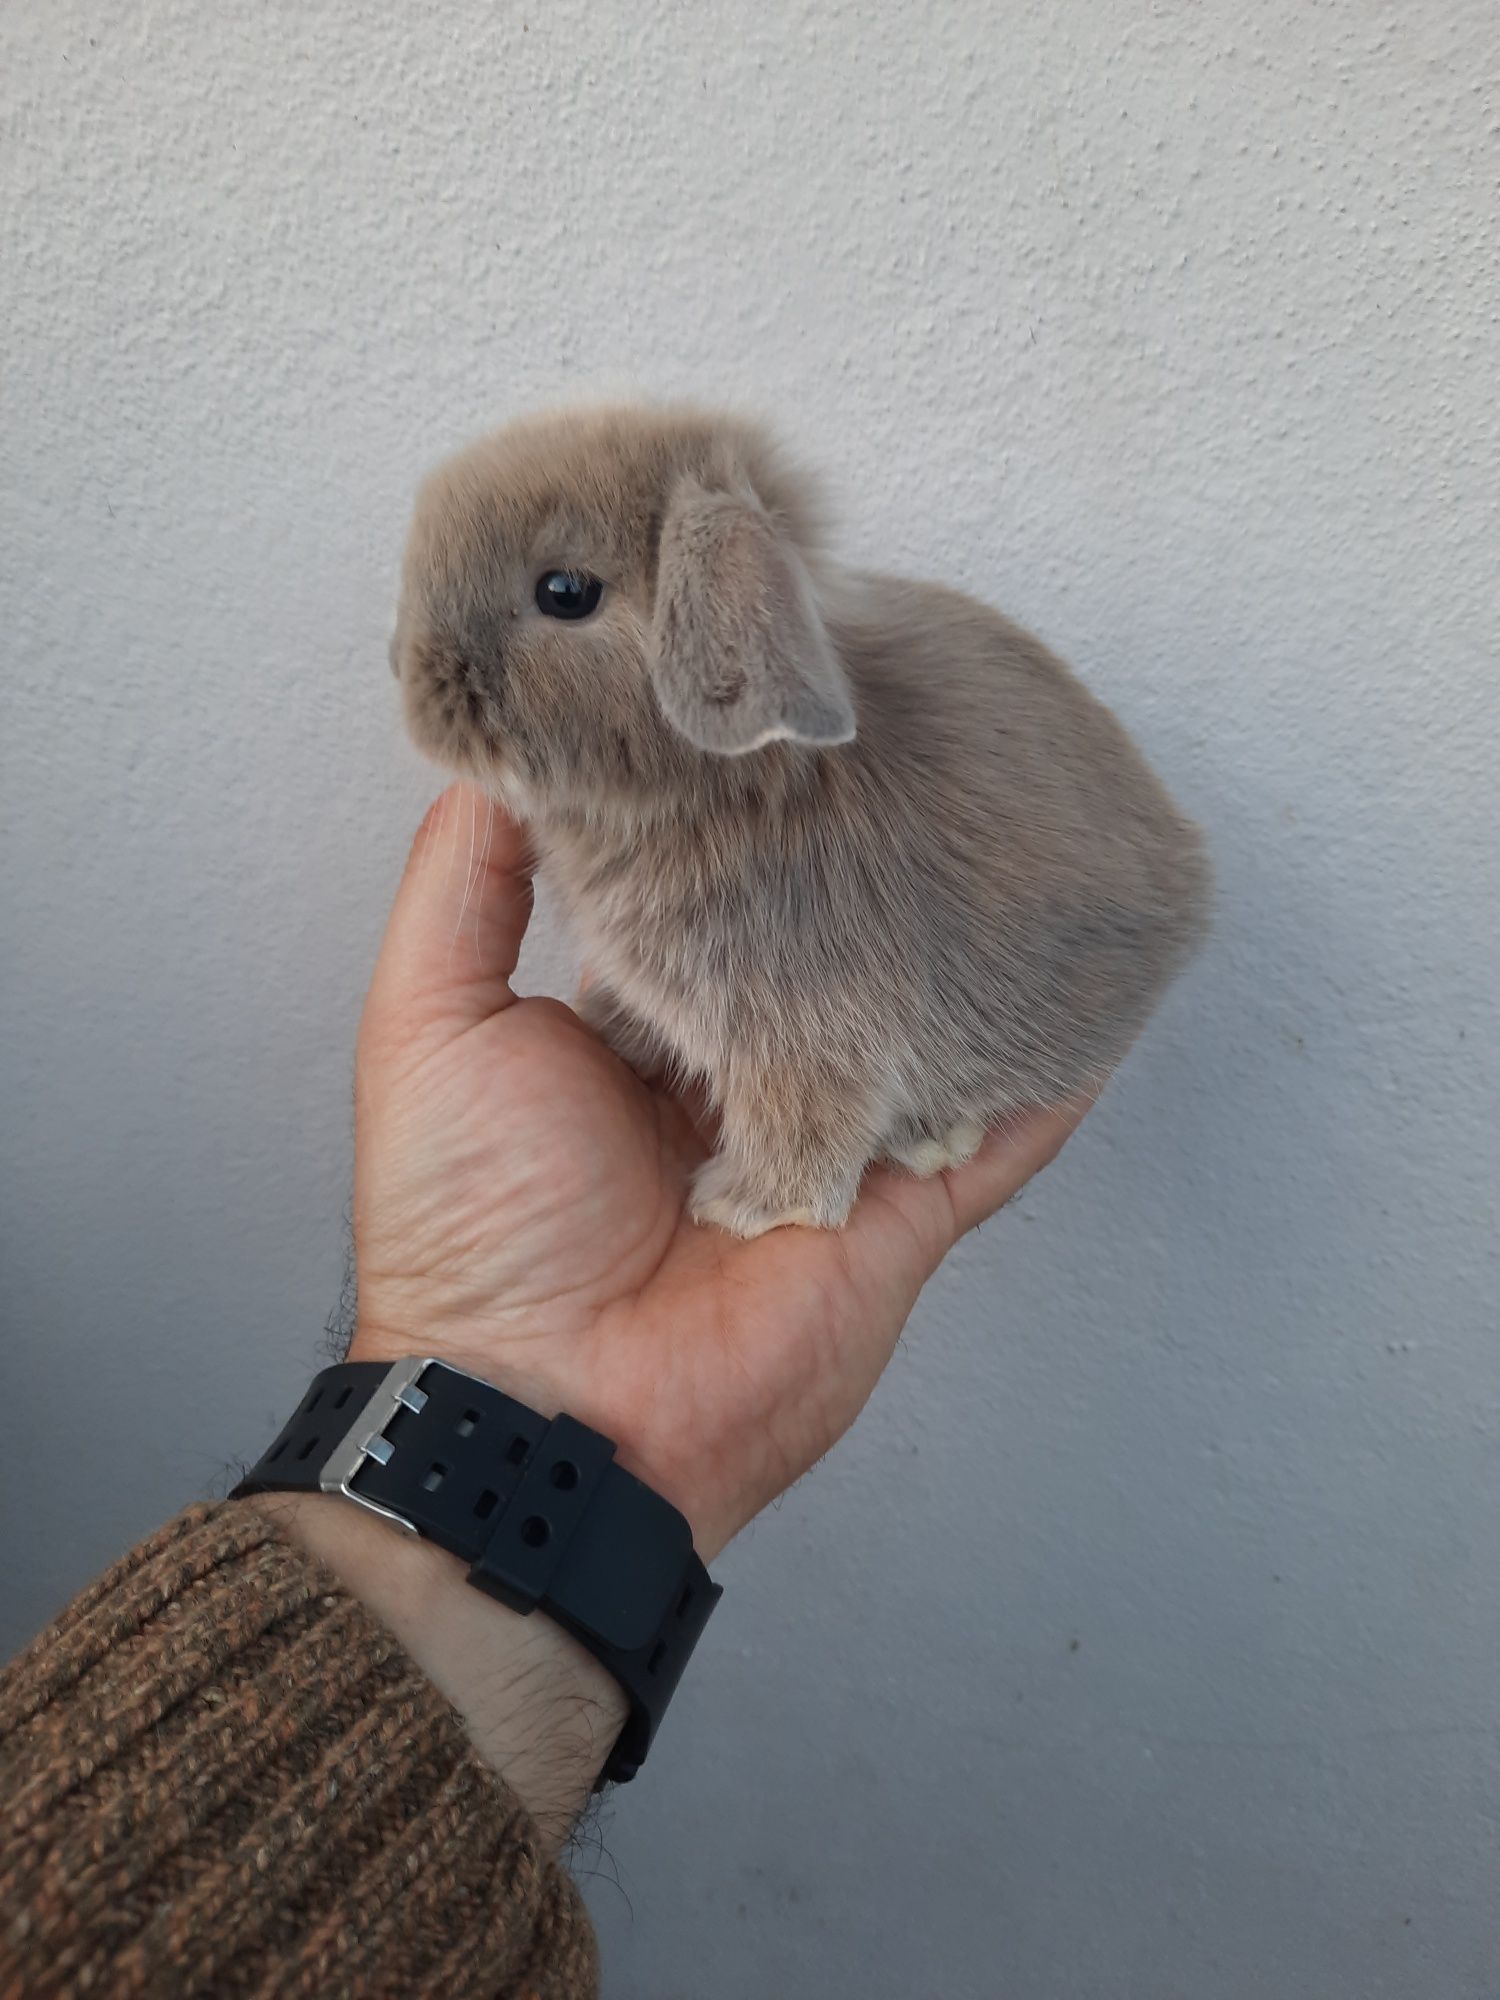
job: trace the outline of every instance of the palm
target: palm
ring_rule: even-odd
[[[429,1350],[595,1425],[690,1515],[702,1553],[709,1554],[838,1438],[867,1398],[923,1281],[961,1228],[997,1204],[1059,1145],[1076,1114],[991,1147],[971,1167],[928,1183],[875,1172],[844,1232],[784,1229],[745,1243],[687,1218],[686,1187],[704,1148],[683,1105],[639,1081],[568,1008],[547,999],[511,1000],[507,980],[525,921],[515,830],[500,821],[502,850],[480,873],[477,956],[454,972],[433,960],[445,917],[430,905],[405,918],[407,901],[434,888],[440,869],[418,846],[371,993],[361,1048],[356,1196],[360,1313],[356,1352],[374,1357]],[[472,838],[457,823],[459,793],[444,801],[453,838]],[[443,837],[440,813],[428,849]]]

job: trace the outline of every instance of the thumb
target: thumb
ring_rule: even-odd
[[[433,803],[415,837],[388,923],[367,998],[361,1030],[362,1039],[450,1038],[507,1006],[514,997],[510,985],[532,906],[531,865],[524,830],[492,801],[473,787],[456,783]]]

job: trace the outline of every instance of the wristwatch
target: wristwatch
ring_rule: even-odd
[[[539,1609],[573,1635],[618,1680],[629,1700],[629,1716],[598,1783],[633,1778],[721,1592],[694,1551],[689,1523],[675,1507],[617,1463],[612,1441],[565,1414],[549,1420],[494,1386],[435,1359],[412,1358],[394,1362],[351,1362],[327,1368],[314,1378],[297,1411],[235,1490],[238,1496],[277,1491],[338,1493],[407,1531],[433,1541],[468,1565],[468,1582],[523,1614]]]

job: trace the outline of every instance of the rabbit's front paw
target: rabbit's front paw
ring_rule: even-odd
[[[711,1157],[694,1176],[690,1207],[694,1221],[716,1225],[734,1236],[750,1239],[785,1226],[836,1228],[847,1218],[850,1201],[831,1194],[801,1205],[780,1201],[726,1154]]]
[[[887,1149],[888,1157],[917,1177],[928,1178],[948,1169],[966,1164],[978,1151],[984,1136],[984,1127],[975,1120],[965,1118],[939,1137],[902,1133],[893,1138]]]

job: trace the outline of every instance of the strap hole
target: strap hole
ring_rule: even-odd
[[[277,1443],[265,1456],[268,1463],[276,1461],[285,1449],[285,1441]]]
[[[321,1399],[322,1391],[318,1390],[313,1393],[306,1406],[306,1413],[311,1414],[316,1408]]]
[[[693,1599],[694,1591],[690,1585],[683,1590],[676,1607],[676,1616],[680,1619],[685,1617]]]
[[[474,1433],[480,1419],[480,1413],[472,1409],[468,1409],[463,1414],[456,1426],[457,1435],[461,1438],[466,1438]]]
[[[486,1489],[478,1498],[473,1511],[476,1518],[483,1520],[489,1517],[498,1503],[498,1495],[495,1491]]]
[[[529,1448],[527,1441],[523,1436],[518,1435],[513,1437],[507,1450],[506,1457],[508,1462],[513,1465],[521,1465],[529,1454]]]
[[[345,1386],[335,1399],[333,1407],[337,1409],[342,1408],[352,1394],[352,1386]]]
[[[667,1652],[666,1642],[662,1641],[655,1646],[647,1662],[647,1671],[652,1674],[656,1673],[662,1664]]]
[[[523,1523],[520,1532],[523,1543],[530,1548],[538,1549],[544,1546],[550,1538],[550,1524],[543,1516],[529,1516]]]
[[[561,1491],[572,1491],[578,1484],[579,1474],[576,1466],[569,1460],[560,1460],[553,1464],[550,1474],[550,1481],[553,1487]]]
[[[307,1441],[297,1453],[297,1459],[304,1462],[317,1447],[319,1440],[316,1435]]]
[[[435,1492],[448,1475],[449,1467],[439,1462],[434,1462],[423,1476],[420,1482],[423,1491]]]

